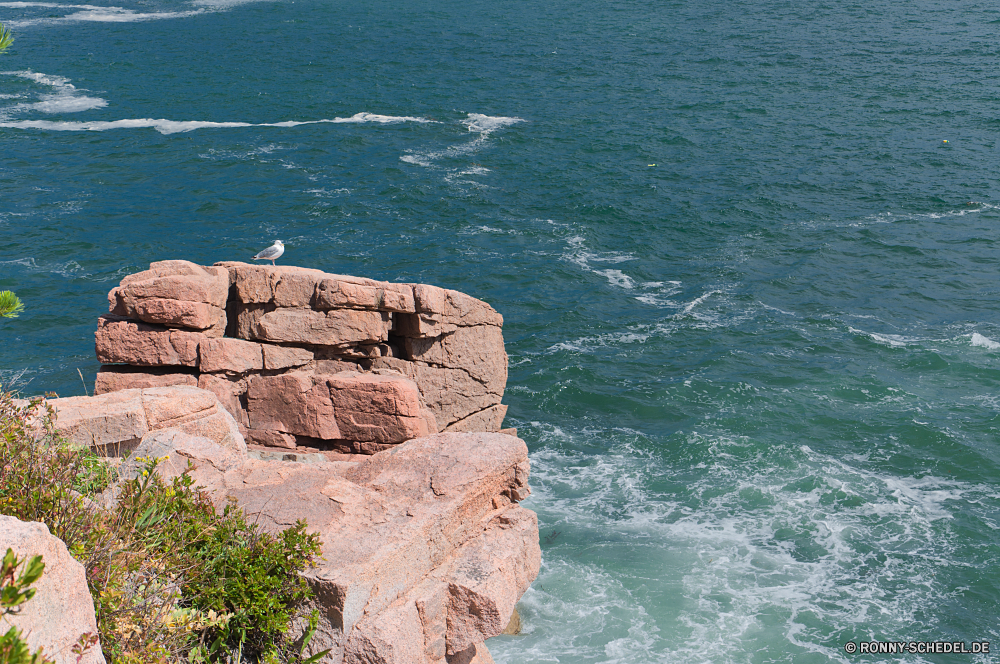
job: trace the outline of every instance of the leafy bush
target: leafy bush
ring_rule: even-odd
[[[4,52],[13,42],[13,37],[9,29],[4,26],[0,23],[0,53]]]
[[[198,490],[187,473],[165,483],[155,471],[160,459],[141,459],[145,469],[134,479],[115,483],[116,474],[106,461],[85,450],[73,449],[54,431],[52,414],[44,411],[41,403],[17,403],[7,394],[0,392],[0,513],[46,523],[52,533],[66,542],[72,554],[83,563],[95,604],[101,641],[107,661],[128,663],[230,660],[308,662],[301,648],[296,648],[286,634],[297,607],[312,594],[300,574],[321,552],[317,536],[308,534],[303,521],[275,536],[264,532],[233,503],[218,513],[207,494]],[[102,491],[113,485],[114,505],[104,509]]]
[[[12,291],[0,291],[0,318],[17,318],[24,309],[24,305],[20,300]],[[0,51],[1,53],[12,40],[8,32],[0,23]]]
[[[16,613],[22,604],[35,596],[36,590],[29,587],[42,576],[44,564],[40,555],[34,557],[27,561],[17,559],[12,549],[8,548],[0,564],[0,616]],[[0,637],[0,664],[52,664],[52,660],[45,657],[41,648],[32,653],[20,630],[12,626],[7,632]],[[22,568],[20,574],[15,576],[18,567]]]

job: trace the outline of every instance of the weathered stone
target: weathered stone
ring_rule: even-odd
[[[420,620],[416,606],[410,601],[390,608],[357,624],[350,634],[346,646],[343,660],[345,664],[389,664],[418,663],[423,661],[423,635]]]
[[[438,434],[408,441],[388,452],[377,454],[337,476],[308,464],[286,464],[286,468],[274,469],[262,463],[248,468],[239,484],[230,484],[229,492],[246,511],[259,515],[259,523],[269,530],[278,530],[303,517],[323,540],[323,561],[305,575],[316,592],[321,624],[314,639],[314,648],[343,647],[344,639],[365,615],[376,616],[417,585],[434,569],[457,559],[455,549],[475,538],[503,511],[513,509],[502,497],[514,486],[518,467],[527,461],[527,448],[521,440],[498,434]],[[492,586],[484,589],[477,586],[474,590],[497,605],[505,601]],[[498,552],[496,560],[516,559]]]
[[[211,336],[221,336],[225,329],[226,317],[224,309],[203,303],[159,298],[139,299],[132,306],[125,309],[129,317],[136,318],[145,322],[164,325],[168,327],[179,327],[204,331]]]
[[[476,380],[467,372],[461,369],[454,369],[430,366],[419,362],[409,362],[395,358],[378,358],[373,363],[373,368],[377,369],[382,368],[394,370],[406,376],[415,382],[430,412],[435,416],[438,427],[444,428],[473,414],[499,404],[502,397],[501,393],[491,392],[488,386]]]
[[[444,316],[440,314],[412,313],[394,314],[392,331],[397,336],[409,338],[435,338],[457,329],[456,325],[445,322]]]
[[[397,443],[428,434],[427,422],[421,417],[410,417],[358,411],[345,411],[337,410],[337,425],[340,432],[340,437],[358,443],[370,442],[384,445]],[[381,451],[381,447],[367,447],[360,445],[356,448],[365,454],[368,450]]]
[[[463,651],[452,656],[449,656],[447,660],[448,664],[496,664],[484,643],[477,643],[470,646]]]
[[[316,288],[315,308],[324,310],[341,308],[374,309],[388,311],[413,313],[415,309],[411,286],[404,284],[393,284],[386,282],[378,282],[360,283],[339,278],[327,278],[320,281]]]
[[[444,321],[450,324],[462,327],[481,325],[503,326],[503,318],[497,311],[484,302],[461,292],[424,284],[413,284],[413,290],[414,298],[417,312],[425,314],[437,314],[444,317]]]
[[[186,260],[165,260],[151,263],[149,269],[144,271],[125,276],[121,281],[121,285],[128,285],[138,282],[158,278],[174,276],[191,276],[195,277],[210,276],[226,276],[225,271],[214,267],[205,267]]]
[[[409,359],[442,367],[462,369],[475,379],[485,385],[488,391],[502,395],[506,385],[508,360],[504,347],[502,333],[499,327],[488,325],[481,325],[470,327],[460,327],[453,332],[434,339],[406,338],[405,343],[405,354]]]
[[[147,421],[151,430],[166,428],[176,428],[187,433],[208,438],[223,447],[245,452],[245,441],[240,433],[235,419],[220,405],[216,396],[209,391],[188,387],[166,387],[141,390]]]
[[[74,559],[63,542],[52,535],[44,524],[36,522],[23,522],[11,516],[0,516],[0,556],[10,547],[19,559],[28,559],[41,554],[45,568],[42,577],[32,585],[37,594],[20,607],[19,612],[4,616],[4,632],[11,626],[19,628],[32,651],[42,648],[45,656],[54,659],[57,664],[104,664],[105,660],[99,642],[79,657],[71,651],[82,635],[98,635],[95,611],[83,565]]]
[[[359,371],[361,367],[355,362],[351,362],[340,359],[318,359],[310,365],[311,370],[316,374],[330,374],[339,373],[347,371]]]
[[[237,424],[245,428],[249,427],[248,415],[241,402],[241,397],[247,392],[248,379],[230,379],[224,375],[216,374],[202,374],[198,380],[197,386],[214,394],[224,409],[236,420]]]
[[[518,506],[512,506],[494,518],[482,534],[460,547],[452,561],[435,571],[435,577],[448,580],[449,588],[448,630],[447,638],[448,654],[454,655],[475,644],[502,633],[509,622],[517,601],[538,574],[541,556],[538,540],[537,518],[534,513]]]
[[[319,275],[311,271],[306,273],[294,272],[283,272],[275,286],[273,301],[277,307],[308,307],[312,305]]]
[[[194,374],[180,373],[154,373],[131,370],[131,367],[118,365],[102,366],[96,376],[94,396],[120,390],[153,387],[162,387],[180,385],[197,386],[199,380]]]
[[[109,293],[109,308],[112,313],[138,319],[148,323],[202,330],[210,336],[222,336],[226,326],[225,308],[229,285],[227,272],[219,268],[205,268],[186,261],[166,261],[151,264],[150,270],[126,277],[121,284]]]
[[[345,308],[376,309],[380,302],[379,291],[375,287],[328,278],[320,281],[316,288],[316,308],[323,310]]]
[[[256,331],[262,317],[267,313],[274,310],[273,304],[248,304],[236,303],[232,310],[236,317],[235,329],[230,334],[235,334],[237,338],[248,340],[256,338]]]
[[[314,356],[313,352],[307,349],[263,344],[262,347],[264,368],[268,370],[278,370],[303,366],[308,364],[313,360]]]
[[[415,304],[412,292],[412,287],[406,284],[385,284],[381,292],[381,302],[380,309],[403,313],[415,313]]]
[[[318,270],[293,266],[256,265],[237,262],[222,262],[215,265],[229,270],[230,282],[235,288],[236,295],[239,301],[247,304],[254,303],[275,303],[276,296],[283,302],[289,302],[298,304],[281,304],[277,306],[309,306],[316,282],[328,275]],[[279,289],[279,283],[284,280],[286,284]]]
[[[396,443],[429,434],[426,420],[422,417],[419,391],[413,382],[400,376],[390,376],[345,372],[326,377],[341,438],[362,442]]]
[[[144,299],[165,299],[205,303],[220,308],[224,308],[228,297],[228,275],[213,268],[200,268],[205,272],[200,275],[177,275],[154,277],[147,279],[124,279],[121,286],[122,298],[139,300]]]
[[[225,495],[227,474],[238,473],[248,458],[246,448],[240,450],[222,446],[206,437],[190,434],[175,428],[168,428],[150,432],[144,436],[139,445],[119,467],[120,476],[126,480],[137,477],[146,467],[147,459],[160,459],[156,467],[157,473],[167,481],[188,471],[196,485],[210,492],[221,502]]]
[[[448,585],[446,581],[432,578],[427,578],[406,595],[413,598],[421,623],[423,633],[424,655],[429,664],[436,664],[444,661],[446,657],[447,638]]]
[[[502,635],[507,635],[514,636],[520,634],[522,628],[520,616],[518,609],[515,606],[507,626],[502,633]]]
[[[235,287],[237,297],[240,302],[248,304],[255,303],[268,303],[272,302],[277,281],[277,273],[269,271],[263,266],[250,265],[241,263],[220,263],[229,269],[231,283]]]
[[[295,436],[284,432],[271,430],[251,429],[247,435],[247,442],[253,444],[262,446],[289,449],[293,449],[297,446]]]
[[[263,369],[263,358],[261,344],[251,342],[239,339],[223,338],[219,339],[203,339],[199,345],[199,369],[203,372],[228,372],[240,374]]]
[[[174,427],[191,434],[204,436],[227,448],[245,451],[245,443],[233,418],[220,405],[214,394],[194,387],[173,386],[123,390],[90,397],[73,397],[49,400],[49,404],[55,409],[57,418],[55,424],[71,443],[98,449],[105,453],[117,455],[131,451],[142,437],[151,430]]]
[[[138,366],[169,366],[173,365],[196,367],[198,359],[198,345],[202,339],[207,338],[203,334],[163,328],[128,320],[120,320],[111,316],[102,316],[98,322],[98,328],[95,334],[95,348],[98,360],[105,364],[123,363]]]
[[[332,310],[325,313],[308,309],[278,309],[263,314],[250,332],[253,338],[263,341],[332,346],[362,342],[376,343],[387,340],[391,317],[386,312],[351,310]]]
[[[366,411],[419,418],[421,406],[418,388],[412,381],[397,375],[383,375],[352,372],[343,372],[324,377],[330,388],[331,398],[336,410]]]
[[[143,405],[141,391],[137,389],[128,389],[90,397],[71,397],[48,400],[56,413],[56,426],[71,444],[99,449],[105,453],[117,456],[132,449],[135,445],[149,430],[145,409]]]
[[[341,439],[329,388],[323,382],[315,383],[312,372],[297,371],[273,376],[256,376],[250,382],[247,394],[248,412],[252,429],[271,430],[323,439]]]
[[[257,376],[251,381],[247,396],[251,428],[275,431],[330,440],[338,439],[385,444],[397,443],[428,433],[427,419],[422,415],[419,393],[414,383],[400,376],[387,376],[349,372],[326,375],[300,371],[273,376]]]
[[[472,414],[449,425],[445,430],[447,432],[474,432],[478,431],[493,432],[497,432],[501,431],[502,423],[507,411],[508,407],[502,403]]]

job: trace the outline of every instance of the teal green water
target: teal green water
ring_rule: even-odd
[[[0,1],[0,18],[18,37],[0,63],[0,289],[15,289],[28,306],[21,318],[0,323],[0,379],[28,391],[78,395],[97,370],[91,336],[110,287],[155,259],[183,258],[205,263],[246,258],[278,238],[286,241],[285,263],[393,280],[436,283],[482,297],[503,313],[511,369],[505,403],[532,453],[534,495],[525,503],[540,514],[542,573],[520,603],[526,633],[489,642],[498,663],[557,662],[982,662],[989,657],[847,654],[847,641],[1000,641],[996,617],[1000,608],[1000,317],[998,313],[999,9],[979,2],[612,1],[351,3],[128,0],[119,6]]]

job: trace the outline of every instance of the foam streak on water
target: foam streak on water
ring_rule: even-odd
[[[331,123],[335,124],[352,123],[366,123],[371,122],[383,124],[401,122],[430,122],[422,118],[410,117],[398,117],[379,115],[362,112],[350,117],[316,120],[266,123],[188,121],[174,121],[162,119],[133,119],[110,121],[96,121],[88,122],[29,120],[10,122],[0,122],[0,127],[57,131],[103,131],[118,129],[152,128],[162,134],[170,134],[206,128],[275,127],[296,127],[301,125]]]

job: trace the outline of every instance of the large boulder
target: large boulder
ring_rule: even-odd
[[[323,554],[317,566],[303,573],[317,595],[309,607],[318,610],[319,620],[310,648],[314,652],[330,648],[324,663],[409,664],[486,664],[491,661],[484,641],[503,632],[518,599],[538,573],[540,558],[536,515],[517,504],[529,495],[527,447],[515,436],[492,433],[447,433],[419,436],[369,456],[333,461],[319,454],[307,463],[286,463],[248,454],[232,419],[212,393],[187,386],[122,391],[100,396],[53,400],[59,426],[73,440],[108,450],[122,446],[116,435],[133,441],[119,468],[123,480],[137,476],[151,457],[159,458],[158,472],[167,479],[187,471],[219,508],[234,500],[268,532],[276,533],[304,519],[320,538]],[[325,419],[336,426],[363,404],[389,417],[417,419],[422,408],[416,386],[400,376],[349,372],[316,376],[302,371],[270,377],[301,382],[297,385],[273,383],[272,399],[314,391],[331,414]],[[320,418],[295,420],[296,425],[318,425]]]
[[[437,431],[500,431],[507,408],[501,404],[507,378],[507,361],[502,334],[503,317],[486,303],[460,292],[429,285],[391,283],[297,267],[224,262],[208,268],[184,261],[161,261],[139,274],[127,276],[109,295],[110,313],[99,319],[94,348],[103,365],[94,393],[135,388],[193,384],[215,393],[223,407],[235,418],[247,438],[256,444],[374,453],[390,445]],[[387,411],[381,398],[370,401],[373,383],[398,392],[414,386],[420,414]],[[364,379],[353,376],[338,388],[321,376],[347,372],[392,378]],[[352,405],[334,408],[334,396]]]
[[[148,432],[162,429],[173,428],[195,435],[203,436],[226,448],[241,452],[246,452],[245,442],[233,417],[222,406],[212,392],[189,386],[172,386],[125,390],[87,397],[73,397],[52,399],[48,401],[56,413],[55,426],[71,443],[95,449],[105,454],[124,456],[131,452]]]
[[[37,591],[34,597],[22,605],[20,611],[3,617],[5,622],[22,630],[23,636],[33,651],[41,647],[46,657],[54,659],[57,664],[104,664],[105,660],[99,642],[79,657],[71,651],[83,635],[98,635],[94,605],[88,587],[83,565],[74,559],[63,542],[50,534],[48,528],[42,523],[21,521],[12,516],[0,516],[0,556],[10,547],[20,560],[42,555],[45,566],[43,576],[31,586]]]
[[[276,532],[303,517],[322,538],[323,557],[318,567],[305,573],[317,595],[320,623],[313,641],[315,649],[333,649],[328,662],[412,662],[413,652],[437,652],[442,657],[456,655],[503,631],[518,599],[537,574],[540,556],[535,515],[515,504],[527,495],[528,450],[522,440],[504,434],[472,434],[437,434],[412,440],[336,471],[303,464],[283,468],[250,459],[239,482],[227,481],[227,492],[247,511],[259,515],[259,523]]]
[[[229,286],[228,270],[217,267],[203,267],[187,261],[175,260],[151,263],[149,270],[126,276],[118,287],[109,292],[109,309],[111,313],[154,324],[203,331],[209,336],[222,336],[226,328],[226,308]]]
[[[247,405],[251,427],[255,430],[274,431],[329,440],[345,440],[383,444],[394,444],[429,433],[434,419],[422,404],[416,384],[402,376],[384,375],[346,371],[333,374],[317,374],[310,371],[296,371],[272,376],[258,375],[250,382],[247,394]]]

